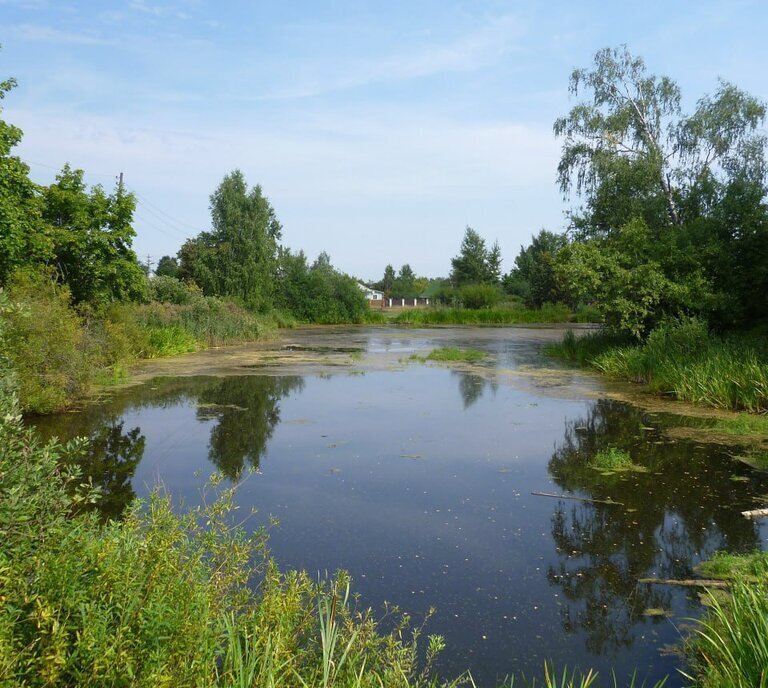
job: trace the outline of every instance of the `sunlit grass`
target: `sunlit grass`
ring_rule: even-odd
[[[768,552],[756,551],[746,554],[735,554],[722,551],[716,553],[709,559],[697,565],[697,571],[707,577],[728,580],[738,579],[759,580],[768,581]]]
[[[645,471],[645,468],[634,463],[629,453],[619,448],[614,447],[610,447],[599,451],[589,459],[589,464],[591,468],[602,471],[609,472],[632,471]]]
[[[472,309],[435,307],[431,308],[407,310],[401,312],[392,321],[399,324],[418,325],[493,325],[516,324],[553,323],[569,322],[571,318],[571,314],[568,308],[560,304],[546,304],[540,309],[506,308]]]
[[[568,332],[561,343],[548,347],[547,352],[579,364],[593,367],[607,375],[646,385],[648,390],[671,396],[677,399],[722,409],[747,411],[754,414],[768,412],[768,350],[761,340],[740,338],[736,336],[722,337],[709,333],[705,325],[697,321],[664,324],[651,333],[645,342],[632,344],[601,332],[578,337]],[[768,427],[768,419],[723,421],[721,430],[735,434],[762,432]]]

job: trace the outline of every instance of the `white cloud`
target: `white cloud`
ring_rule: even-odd
[[[224,174],[239,166],[251,184],[261,183],[286,226],[286,243],[314,255],[326,249],[341,268],[361,274],[376,274],[383,255],[373,248],[386,235],[389,260],[414,263],[420,257],[417,269],[439,275],[457,246],[465,223],[474,224],[490,241],[498,237],[509,260],[542,222],[552,227],[561,215],[554,180],[559,148],[548,129],[501,121],[467,124],[424,116],[417,118],[408,109],[380,112],[377,119],[364,114],[342,120],[330,116],[270,130],[255,125],[209,129],[195,126],[161,127],[103,117],[11,110],[7,117],[26,132],[20,152],[24,159],[59,167],[66,161],[98,175],[90,179],[108,185],[119,171],[125,172],[128,185],[160,209],[187,225],[205,228],[208,222],[208,196]],[[160,219],[143,216],[137,247],[154,255],[175,252],[182,240],[178,224],[166,227]],[[53,170],[35,169],[42,177],[52,178]],[[446,229],[459,235],[446,244]]]
[[[281,99],[306,97],[375,83],[392,82],[421,78],[449,72],[471,72],[496,63],[509,53],[517,49],[517,45],[524,32],[524,26],[520,20],[511,16],[501,16],[484,26],[447,43],[427,45],[414,50],[405,48],[397,53],[375,59],[348,60],[332,64],[320,63],[316,71],[290,87],[278,89],[257,99]]]
[[[10,28],[16,37],[22,40],[33,41],[57,43],[87,45],[110,45],[112,41],[90,34],[70,32],[57,29],[48,26],[31,24],[23,24]]]

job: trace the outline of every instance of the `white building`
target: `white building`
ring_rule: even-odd
[[[363,291],[367,299],[371,301],[378,301],[383,300],[384,296],[383,292],[375,290],[361,283],[358,283],[358,287]]]

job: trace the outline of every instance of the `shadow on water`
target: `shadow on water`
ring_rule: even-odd
[[[651,419],[636,408],[620,402],[601,399],[592,406],[587,417],[568,421],[563,439],[547,466],[558,487],[592,499],[620,501],[624,506],[595,503],[560,504],[552,516],[552,535],[560,561],[548,570],[549,583],[560,588],[568,602],[562,611],[562,626],[566,632],[584,631],[588,650],[601,655],[622,647],[631,647],[637,636],[635,626],[646,619],[650,609],[671,611],[675,601],[669,587],[637,583],[639,577],[693,578],[695,564],[719,549],[747,552],[760,546],[759,527],[739,514],[753,502],[742,477],[758,490],[768,487],[765,477],[734,465],[725,452],[709,446],[706,451],[690,442],[672,442],[662,439],[658,425],[651,425]],[[612,447],[623,449],[646,471],[601,472],[590,467],[589,460],[599,451]],[[653,623],[668,623],[660,611]],[[682,593],[695,600],[695,588]]]

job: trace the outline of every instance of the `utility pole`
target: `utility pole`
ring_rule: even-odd
[[[151,255],[149,254],[147,255],[146,264],[146,273],[149,278],[149,276],[151,271],[151,267],[153,262],[151,259]]]

